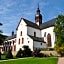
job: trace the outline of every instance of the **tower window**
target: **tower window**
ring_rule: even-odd
[[[22,45],[24,42],[24,38],[22,38]]]
[[[42,46],[42,43],[41,44]]]
[[[34,32],[34,37],[36,37],[36,32]]]

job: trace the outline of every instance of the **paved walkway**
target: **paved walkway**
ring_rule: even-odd
[[[59,57],[58,60],[58,64],[64,64],[64,57]]]

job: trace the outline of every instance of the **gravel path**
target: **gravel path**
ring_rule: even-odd
[[[58,64],[64,64],[64,57],[59,57],[58,62]]]

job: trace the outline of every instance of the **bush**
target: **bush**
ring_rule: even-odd
[[[59,56],[63,56],[64,58],[64,45],[59,47],[57,44],[55,47],[55,50],[61,55]]]
[[[6,58],[8,59],[12,59],[13,57],[11,50],[9,49],[7,53],[6,54]]]
[[[44,56],[40,53],[40,49],[35,49],[33,53],[33,56],[36,57],[41,57]]]
[[[1,51],[0,53],[0,60],[1,58]]]
[[[24,50],[23,51],[23,57],[31,57],[32,56],[32,52],[29,47],[25,45],[24,47],[23,45]]]
[[[36,57],[49,57],[49,56],[43,53],[40,53],[40,49],[36,49],[35,51],[34,49],[33,56]]]
[[[22,49],[20,48],[16,55],[16,57],[21,58],[23,56]]]

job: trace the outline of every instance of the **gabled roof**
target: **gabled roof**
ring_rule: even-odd
[[[45,43],[44,40],[45,39],[40,37],[36,37],[29,35],[27,36],[31,37],[34,41],[42,42]]]
[[[12,35],[14,36],[9,36],[5,39],[7,40],[10,40],[16,38],[16,34]]]
[[[41,24],[40,27],[40,29],[44,29],[55,25],[56,19],[55,17],[54,19],[53,19]]]
[[[22,18],[21,18],[19,23],[16,29],[17,30],[20,23],[22,19],[24,20],[27,25],[28,26],[38,29],[40,29],[38,25],[37,24],[30,21],[26,19]]]
[[[38,29],[44,29],[55,25],[56,19],[56,18],[53,19],[43,23],[39,26],[37,24],[30,21],[26,19],[22,18],[20,18],[24,20],[27,25],[28,26]],[[19,24],[20,24],[21,20],[20,21],[18,25],[16,29],[18,29]]]

